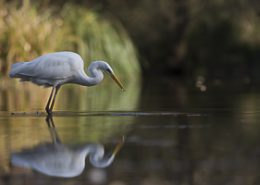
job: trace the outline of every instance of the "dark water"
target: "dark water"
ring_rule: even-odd
[[[159,82],[143,83],[137,106],[127,110],[127,99],[121,106],[123,110],[94,111],[56,111],[52,120],[34,111],[28,112],[1,112],[0,123],[0,184],[98,184],[121,185],[130,184],[155,185],[159,184],[208,185],[245,185],[260,184],[260,122],[260,91],[254,86],[243,85],[234,83],[228,84],[223,84],[219,82],[207,86],[205,91],[199,87],[190,83],[165,79]]]

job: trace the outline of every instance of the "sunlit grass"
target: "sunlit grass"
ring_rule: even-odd
[[[20,61],[27,61],[35,57],[45,53],[64,50],[72,50],[82,55],[86,66],[93,60],[104,60],[110,63],[121,78],[134,80],[138,78],[140,73],[139,66],[135,49],[125,30],[121,26],[118,22],[102,18],[94,12],[82,7],[71,5],[73,4],[65,4],[61,11],[54,13],[51,8],[47,9],[42,9],[32,4],[28,0],[24,0],[22,6],[19,6],[15,3],[5,3],[0,0],[0,44],[1,76],[6,76],[10,68],[11,64]]]
[[[137,58],[137,54],[129,36],[121,25],[115,20],[103,18],[96,13],[83,7],[76,6],[71,4],[66,4],[57,11],[53,8],[43,9],[27,0],[23,1],[22,5],[17,5],[20,3],[7,3],[0,0],[0,93],[1,95],[0,110],[21,111],[43,110],[47,99],[49,95],[49,91],[41,88],[29,83],[21,83],[14,79],[9,80],[8,73],[12,64],[21,61],[27,61],[42,54],[50,52],[66,50],[74,51],[80,54],[84,58],[86,68],[92,60],[104,60],[108,62],[122,81],[127,90],[123,98],[121,91],[113,83],[111,79],[106,78],[102,84],[87,91],[85,87],[79,87],[71,85],[66,85],[58,96],[57,109],[62,110],[75,110],[79,111],[94,110],[108,110],[121,108],[131,110],[135,108],[137,104],[137,100],[139,96],[138,81],[140,74],[140,69]]]
[[[0,50],[1,62],[1,71],[2,75],[6,75],[10,68],[11,64],[20,61],[26,61],[31,59],[41,54],[54,51],[60,48],[62,49],[65,42],[64,38],[69,34],[66,27],[63,26],[63,21],[57,18],[53,18],[50,11],[38,11],[36,7],[31,5],[27,2],[28,3],[24,3],[19,9],[15,4],[8,4],[4,3],[0,8],[1,29],[0,32],[0,44],[2,49]]]
[[[113,24],[101,18],[94,12],[88,11],[84,8],[74,5],[68,4],[63,7],[62,14],[65,26],[70,28],[71,33],[75,36],[73,42],[74,49],[78,51],[85,60],[85,64],[89,64],[90,61],[97,60],[103,60],[107,61],[116,69],[115,71],[120,74],[121,78],[135,80],[140,75],[139,65],[137,61],[137,55],[134,47],[130,39],[121,25],[117,22],[113,20]]]

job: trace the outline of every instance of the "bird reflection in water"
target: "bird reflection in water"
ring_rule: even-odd
[[[57,133],[55,127],[52,117],[47,117],[46,120],[47,124],[48,124],[52,139],[52,143],[41,144],[35,147],[28,149],[22,151],[17,153],[13,153],[11,157],[11,163],[15,166],[30,168],[42,173],[50,176],[61,177],[74,177],[80,175],[83,171],[85,167],[85,160],[88,155],[91,164],[95,167],[100,168],[105,168],[109,166],[113,161],[116,155],[122,147],[124,142],[124,138],[117,144],[114,150],[111,155],[105,155],[104,146],[100,144],[87,144],[82,146],[72,147],[67,146],[61,143]]]

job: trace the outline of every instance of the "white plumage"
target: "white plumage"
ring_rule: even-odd
[[[91,63],[88,69],[89,76],[87,76],[84,70],[84,63],[80,55],[73,52],[56,52],[43,55],[28,62],[21,62],[13,64],[9,76],[12,78],[19,78],[23,81],[30,81],[38,85],[48,87],[52,86],[53,88],[47,104],[45,109],[48,114],[51,114],[54,104],[57,93],[61,85],[68,83],[74,83],[86,86],[91,86],[95,85],[99,83],[103,80],[103,72],[107,72],[118,85],[123,89],[123,87],[119,80],[116,77],[110,65],[103,61],[95,61]]]
[[[13,64],[10,73],[10,77],[15,78],[21,78],[21,80],[31,81],[37,85],[52,86],[59,85],[60,83],[65,84],[63,83],[68,83],[73,80],[76,81],[78,77],[84,76],[84,63],[82,59],[78,54],[71,52],[57,52],[55,53],[51,53],[43,55],[28,62],[21,62]]]

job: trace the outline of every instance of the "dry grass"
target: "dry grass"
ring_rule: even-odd
[[[68,33],[67,29],[63,25],[63,20],[56,18],[51,17],[51,11],[39,11],[33,6],[28,3],[24,3],[22,7],[18,8],[15,4],[6,4],[1,6],[0,14],[2,22],[0,22],[0,27],[2,28],[0,32],[0,42],[1,70],[2,74],[6,75],[10,68],[10,65],[18,61],[22,61],[31,59],[41,54],[48,52],[54,51],[60,48],[64,45],[64,39]]]
[[[31,59],[44,53],[65,50],[71,50],[80,53],[86,61],[86,66],[92,60],[106,60],[113,66],[120,75],[126,79],[133,78],[138,78],[140,72],[135,49],[130,39],[124,29],[115,21],[109,21],[101,18],[93,12],[84,8],[67,4],[61,9],[60,14],[54,13],[51,8],[45,9],[38,8],[36,5],[32,5],[29,0],[24,0],[23,5],[19,6],[14,3],[8,4],[0,1],[0,52],[1,68],[0,75],[6,76],[12,63],[19,61],[26,61]]]
[[[79,7],[68,4],[61,8],[61,11],[54,13],[51,8],[46,9],[42,9],[34,5],[30,4],[28,0],[24,1],[23,5],[11,4],[5,3],[0,0],[0,82],[0,92],[3,98],[0,104],[1,110],[41,110],[45,105],[49,92],[37,86],[27,83],[22,84],[14,80],[10,81],[7,75],[11,65],[18,61],[27,61],[35,57],[44,53],[65,50],[70,50],[81,54],[85,61],[86,66],[93,60],[105,60],[109,62],[122,81],[127,90],[122,97],[120,90],[111,81],[111,79],[105,79],[103,84],[98,87],[95,87],[87,93],[85,88],[67,86],[61,91],[60,98],[57,103],[57,109],[78,110],[104,110],[120,108],[130,110],[136,108],[139,92],[137,84],[132,88],[134,81],[138,82],[140,70],[135,49],[125,30],[115,21],[102,18],[92,11]]]

